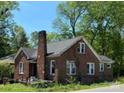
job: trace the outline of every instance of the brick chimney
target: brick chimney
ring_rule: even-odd
[[[46,32],[47,31],[43,30],[39,32],[39,37],[38,44],[37,57],[37,75],[39,79],[43,79],[44,81],[45,77],[45,69],[46,55],[47,50],[46,45]]]

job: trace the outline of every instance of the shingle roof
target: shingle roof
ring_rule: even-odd
[[[100,62],[114,62],[112,60],[105,56],[99,55],[98,55],[92,47],[86,40],[86,39],[82,37],[78,37],[76,38],[70,39],[61,41],[53,42],[47,44],[47,57],[54,57],[59,56],[73,45],[79,41],[79,40],[83,39],[84,41],[94,54],[98,59]],[[28,59],[36,59],[37,57],[37,49],[22,48],[21,48],[17,54],[18,56],[18,54],[22,49],[26,55]]]
[[[14,63],[14,58],[16,54],[13,54],[0,58],[0,62],[5,62],[10,63]]]
[[[47,44],[47,52],[48,54],[51,53],[53,54],[49,55],[49,57],[59,56],[60,55],[68,49],[78,41],[82,39],[81,37],[77,37],[77,38],[70,39],[57,42],[52,42]]]
[[[109,62],[108,63],[112,62],[111,63],[115,62],[114,61],[106,56],[102,55],[99,55],[99,57],[101,61],[101,62],[105,63]]]

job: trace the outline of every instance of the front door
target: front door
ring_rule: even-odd
[[[37,67],[36,63],[30,63],[29,71],[30,75],[31,76],[35,76],[36,78],[37,74]]]

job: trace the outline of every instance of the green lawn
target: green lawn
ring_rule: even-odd
[[[0,91],[3,92],[15,92],[13,91],[18,92],[34,92],[32,91],[37,92],[35,91],[39,92],[46,91],[46,92],[57,91],[62,91],[63,92],[68,91],[72,91],[79,90],[88,89],[100,87],[109,86],[115,84],[120,84],[124,83],[124,77],[120,77],[119,79],[115,80],[112,82],[107,82],[99,83],[95,83],[90,85],[86,85],[74,84],[68,84],[64,85],[60,84],[54,84],[53,86],[45,88],[36,88],[29,85],[20,84],[18,83],[19,84],[14,84],[0,85]]]

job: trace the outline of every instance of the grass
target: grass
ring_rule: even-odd
[[[59,92],[59,91],[63,92],[72,91],[79,90],[88,89],[95,88],[100,86],[101,87],[111,85],[107,82],[103,82],[105,83],[97,83],[89,85],[73,84],[62,85],[60,84],[61,85],[56,85],[52,87],[44,88],[43,88],[38,91],[43,91],[43,92],[47,91],[52,92],[54,91]]]
[[[12,84],[0,85],[0,91],[3,92],[50,92],[55,91],[53,92],[57,91],[55,92],[59,91],[64,92],[69,91],[73,91],[87,89],[96,88],[101,87],[110,86],[114,84],[123,84],[124,82],[124,77],[121,77],[117,79],[112,82],[108,82],[96,83],[89,85],[88,85],[74,84],[76,83],[63,85],[61,84],[54,84],[53,86],[45,88],[39,88],[33,87],[29,85],[19,84],[21,83]]]
[[[17,83],[19,84],[12,84],[0,85],[0,91],[3,92],[30,92],[37,91],[37,89],[32,87],[21,84]]]

